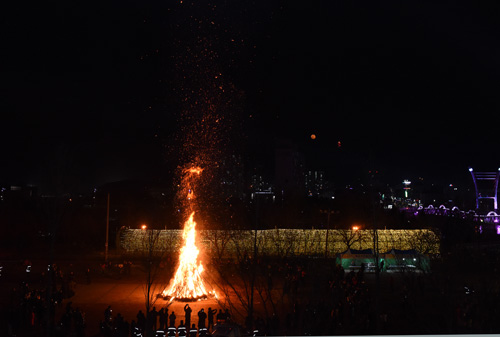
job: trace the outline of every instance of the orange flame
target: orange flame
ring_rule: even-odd
[[[196,224],[193,219],[194,215],[194,211],[184,225],[183,238],[185,245],[180,249],[179,265],[170,288],[163,292],[163,296],[168,296],[172,301],[174,298],[183,299],[198,299],[206,296],[210,293],[206,289],[203,281],[201,275],[204,269],[201,263],[197,264],[197,259],[199,251],[195,243],[195,238],[196,232],[195,228]]]
[[[171,302],[175,299],[186,300],[195,300],[205,298],[209,295],[216,296],[215,292],[210,292],[206,290],[203,280],[201,276],[204,270],[203,265],[197,261],[199,251],[196,245],[196,223],[194,220],[195,211],[192,211],[187,221],[185,222],[183,234],[184,246],[181,248],[179,258],[179,265],[172,282],[169,288],[163,291],[162,296],[169,297]],[[199,175],[203,170],[198,167],[193,167],[184,171],[185,175],[182,183],[186,186],[188,191],[187,196],[189,201],[194,200],[194,195],[192,186],[193,184],[192,178],[194,174]]]

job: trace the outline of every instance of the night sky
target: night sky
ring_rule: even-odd
[[[290,138],[305,154],[308,167],[326,170],[337,182],[349,173],[377,169],[394,182],[421,176],[443,182],[468,176],[467,166],[493,171],[499,166],[498,101],[500,70],[499,5],[494,2],[404,1],[195,1],[142,1],[78,2],[54,1],[49,3],[25,2],[10,5],[2,10],[1,150],[0,183],[50,185],[54,179],[63,179],[67,189],[86,189],[106,182],[135,177],[169,179],[167,172],[187,158],[187,153],[208,142],[221,151],[240,153],[249,164],[263,166],[272,171],[274,146],[277,139]],[[202,134],[202,142],[187,134]]]

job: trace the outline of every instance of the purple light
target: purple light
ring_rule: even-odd
[[[498,225],[496,226],[497,234],[498,235],[500,235],[500,225]]]

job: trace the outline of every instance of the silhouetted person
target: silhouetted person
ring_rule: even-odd
[[[208,329],[205,327],[201,328],[199,328],[199,337],[206,337],[208,334]]]
[[[196,337],[197,335],[198,330],[197,329],[195,324],[193,323],[189,331],[189,337]]]
[[[149,312],[150,316],[151,326],[156,332],[157,328],[158,313],[155,307],[153,307],[153,310]]]
[[[185,316],[185,321],[186,327],[190,327],[191,318],[191,314],[192,310],[189,306],[189,304],[187,304],[184,306]]]
[[[115,319],[115,323],[114,321],[115,325],[117,325],[118,326],[122,324],[124,320],[122,315],[120,314],[122,313],[118,313]]]
[[[214,325],[214,316],[217,312],[217,309],[213,309],[213,311],[209,306],[207,314],[208,316],[208,329],[213,329]]]
[[[180,324],[177,330],[178,332],[178,336],[181,337],[186,337],[187,333],[186,326],[184,325],[184,321],[182,320],[181,319]]]
[[[83,315],[79,308],[77,308],[75,309],[73,319],[74,317],[74,323],[77,334],[78,337],[83,337],[84,335],[85,324],[84,319],[84,313]]]
[[[166,326],[166,324],[168,317],[168,309],[163,308],[162,307],[158,313],[159,319],[159,328],[160,330],[164,330]]]
[[[130,335],[133,337],[137,337],[141,335],[141,331],[138,325],[137,325],[135,320],[132,320],[130,326]]]
[[[175,327],[175,324],[176,316],[173,310],[169,317],[169,326],[171,326]]]
[[[201,331],[202,328],[205,328],[205,321],[207,317],[207,315],[204,311],[203,307],[198,313],[198,327]]]
[[[73,312],[72,303],[71,301],[67,303],[65,310],[66,313],[71,314]]]
[[[176,335],[176,331],[177,333],[176,327],[171,325],[171,326],[168,327],[167,334],[170,337],[175,337]]]
[[[142,311],[143,310],[139,310],[139,311],[136,317],[137,317],[137,325],[140,329],[141,331],[145,331],[145,326],[146,320],[145,316]]]
[[[108,306],[105,310],[104,312],[105,322],[109,322],[111,321],[112,311],[111,306]]]
[[[220,311],[219,309],[219,312],[216,317],[218,323],[222,322],[224,319],[224,314],[221,309]]]

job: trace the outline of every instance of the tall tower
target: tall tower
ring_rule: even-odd
[[[495,172],[475,172],[473,168],[469,168],[469,172],[471,173],[475,188],[476,196],[476,210],[480,210],[491,211],[491,200],[493,203],[493,211],[498,211],[497,193],[500,174],[500,168]]]

